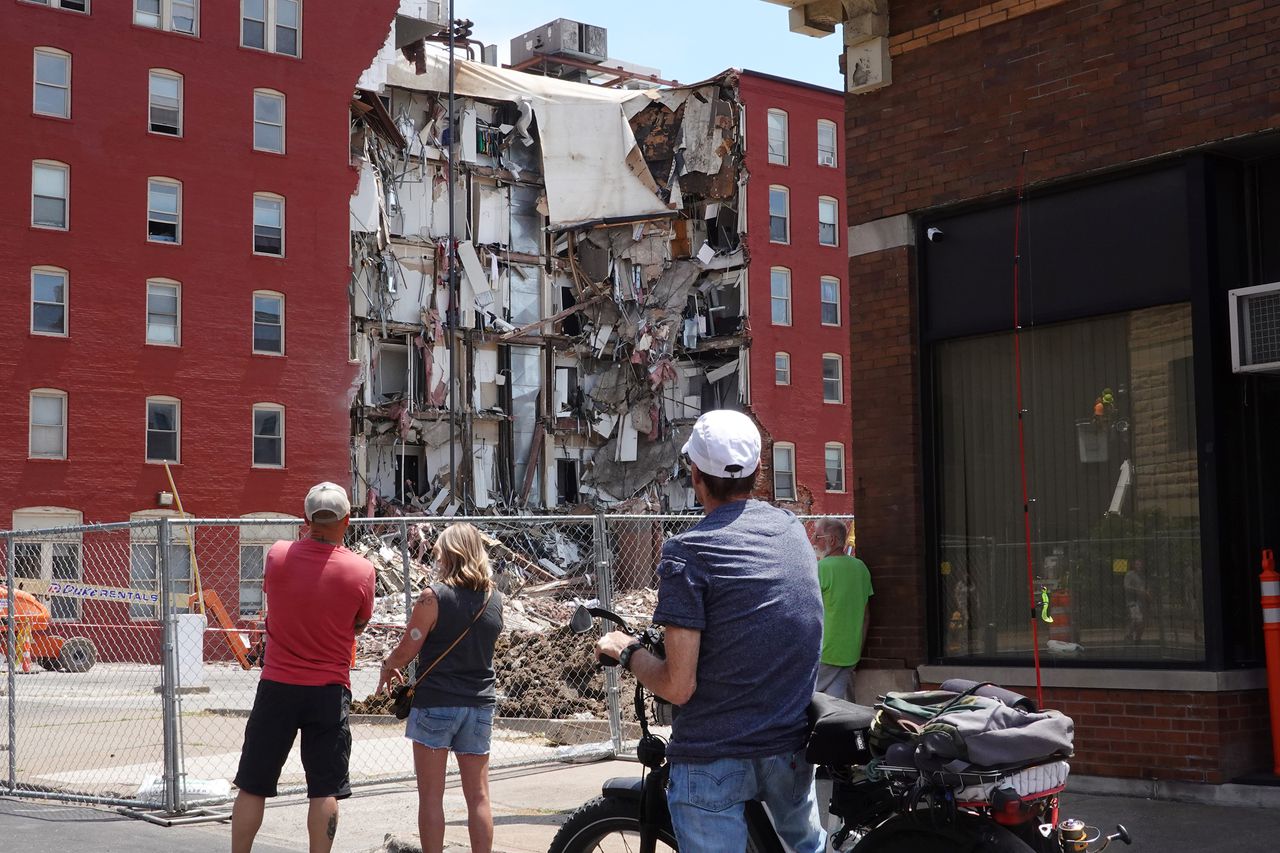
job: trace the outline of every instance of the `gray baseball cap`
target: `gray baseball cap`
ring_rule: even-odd
[[[307,521],[331,522],[350,515],[351,505],[346,490],[337,484],[325,481],[312,487],[305,498],[304,513]]]

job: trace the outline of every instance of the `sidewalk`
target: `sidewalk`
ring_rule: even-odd
[[[1254,799],[1274,803],[1270,808],[1163,801],[1107,793],[1075,794],[1069,790],[1064,802],[1064,816],[1078,817],[1109,832],[1122,822],[1135,838],[1133,846],[1112,851],[1229,850],[1233,853],[1274,853],[1280,830],[1280,811],[1273,795]],[[63,853],[68,850],[89,849],[106,853],[185,851],[189,853],[216,853],[229,849],[230,826],[226,821],[165,828],[120,817],[110,810],[0,799],[0,847],[34,853]],[[545,853],[566,814],[598,794],[605,778],[639,774],[638,763],[614,761],[586,765],[546,767],[496,774],[490,779],[495,823],[495,850],[505,853]],[[335,849],[344,853],[417,853],[416,792],[410,783],[361,790],[343,803]],[[306,802],[294,800],[269,807],[255,850],[270,853],[306,850],[305,826]],[[465,804],[456,782],[446,791],[446,846],[455,853],[468,850]],[[1091,788],[1090,780],[1080,779],[1082,789]],[[1206,788],[1201,794],[1212,796],[1216,789]],[[387,835],[398,843],[387,845]]]

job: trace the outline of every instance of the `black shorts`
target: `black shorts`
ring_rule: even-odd
[[[276,797],[279,777],[297,734],[301,730],[301,758],[305,772],[308,798],[348,798],[351,793],[348,775],[351,741],[348,717],[352,693],[343,685],[307,686],[285,684],[264,679],[259,681],[253,707],[246,725],[244,744],[234,784],[243,791],[262,797]]]

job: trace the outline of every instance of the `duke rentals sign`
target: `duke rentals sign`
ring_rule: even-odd
[[[89,585],[73,581],[33,579],[16,579],[17,588],[34,595],[53,595],[72,598],[142,605],[159,605],[159,594],[155,591]]]

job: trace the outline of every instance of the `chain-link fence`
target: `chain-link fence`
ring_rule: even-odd
[[[159,519],[123,524],[2,533],[5,600],[16,618],[5,620],[4,785],[11,794],[183,811],[228,800],[260,672],[264,617],[270,606],[262,588],[266,554],[273,543],[306,535],[303,521],[283,516],[230,519]],[[576,602],[596,600],[640,626],[651,618],[657,596],[655,568],[663,542],[696,524],[700,516],[596,515],[570,516],[353,519],[346,545],[375,565],[378,589],[373,619],[352,650],[352,785],[412,779],[412,753],[403,728],[375,693],[381,660],[398,642],[417,596],[434,580],[432,550],[437,534],[452,522],[469,521],[485,536],[498,587],[504,594],[504,627],[495,656],[498,700],[491,754],[494,768],[625,754],[637,736],[630,674],[595,667],[590,638],[573,635],[567,626]],[[280,778],[282,795],[306,791],[296,744]]]

